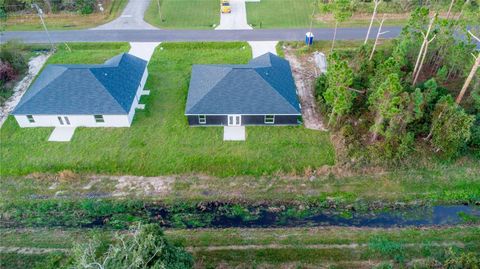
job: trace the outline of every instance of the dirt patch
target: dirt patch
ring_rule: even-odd
[[[0,128],[8,117],[9,113],[13,110],[18,103],[25,92],[29,87],[38,73],[44,65],[45,63],[51,55],[50,53],[47,54],[41,54],[37,56],[30,59],[29,63],[29,67],[28,71],[26,75],[21,81],[17,83],[13,90],[13,94],[3,105],[0,109]]]
[[[0,245],[0,253],[11,253],[24,254],[28,254],[32,255],[35,254],[39,255],[44,254],[58,252],[66,252],[70,251],[68,249],[52,248],[34,248],[28,247],[30,248],[22,247],[1,247]]]
[[[287,47],[285,50],[285,57],[290,63],[290,64],[297,89],[302,109],[302,115],[305,127],[309,129],[325,131],[327,130],[324,125],[316,104],[314,93],[314,85],[315,79],[320,73],[319,71],[313,62],[313,56],[309,55],[303,56],[297,56],[293,50]]]
[[[193,247],[188,247],[187,250],[192,252],[201,251],[210,251],[231,250],[235,251],[242,250],[252,250],[275,249],[285,249],[298,248],[298,245],[292,245],[270,244],[266,244],[264,245],[233,245],[215,246]],[[368,247],[368,244],[362,244],[352,243],[350,244],[314,244],[310,245],[306,244],[301,246],[302,249],[351,249],[364,248]],[[460,242],[440,242],[442,243],[416,244],[412,243],[408,244],[403,244],[404,247],[408,247],[412,248],[419,247],[427,247],[431,246],[438,247],[457,247],[462,248],[466,245]]]
[[[172,184],[176,179],[173,177],[156,177],[122,176],[117,177],[108,177],[112,180],[116,180],[115,190],[113,191],[112,196],[123,196],[130,195],[134,193],[138,195],[154,195],[156,196],[169,194],[172,188]]]

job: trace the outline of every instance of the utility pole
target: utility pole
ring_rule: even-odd
[[[316,8],[318,8],[317,5],[318,5],[317,0],[315,0],[313,4],[312,14],[310,19],[310,24],[308,33],[311,33],[312,32],[313,22],[315,14]],[[310,46],[310,43],[308,43],[308,46]]]
[[[36,10],[39,16],[42,23],[44,29],[47,35],[47,37],[52,48],[52,53],[55,49],[55,48],[52,41],[50,37],[50,35],[47,28],[43,18],[43,14],[44,14],[42,9],[35,3],[34,3],[30,6]]]

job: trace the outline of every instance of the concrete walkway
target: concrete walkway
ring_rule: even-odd
[[[110,22],[100,26],[91,29],[93,30],[152,30],[159,29],[144,21],[144,14],[150,3],[150,0],[130,0],[120,16],[114,20]]]
[[[224,126],[224,136],[223,140],[226,141],[245,141],[246,139],[246,133],[245,126]]]
[[[48,141],[57,142],[69,142],[72,138],[75,131],[75,127],[56,127],[51,134],[48,140]]]
[[[252,49],[252,54],[253,58],[255,58],[269,52],[273,54],[277,55],[276,46],[278,43],[278,41],[248,41],[248,42]]]
[[[230,0],[230,2],[232,13],[221,13],[220,25],[214,30],[245,30],[252,29],[252,27],[248,25],[247,20],[247,15],[246,11],[245,0]]]
[[[130,42],[130,49],[129,54],[131,54],[140,58],[147,61],[147,62],[150,61],[155,49],[161,42]]]

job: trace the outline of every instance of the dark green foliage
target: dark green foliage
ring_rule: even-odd
[[[11,96],[14,82],[26,72],[28,67],[28,60],[24,49],[23,44],[15,41],[10,41],[0,46],[0,106],[4,102]]]
[[[324,102],[325,100],[323,97],[324,94],[328,87],[327,82],[327,77],[325,74],[321,74],[316,80],[315,87],[315,91],[316,99],[319,101]]]
[[[102,242],[97,239],[92,240],[87,243],[78,244],[74,247],[73,254],[73,267],[78,269],[91,268],[101,263],[102,268],[116,268],[120,269],[133,268],[146,268],[159,269],[163,268],[176,269],[187,269],[193,267],[193,257],[182,248],[174,245],[166,238],[162,230],[158,224],[148,224],[146,225],[139,225],[136,229],[132,231],[133,235],[117,235],[113,243],[109,246],[107,251],[102,251]]]
[[[25,72],[28,67],[28,63],[24,49],[23,44],[16,41],[10,41],[0,46],[0,59],[2,62],[6,62],[10,64],[18,74]]]
[[[87,199],[78,201],[74,200],[66,200],[49,199],[45,200],[25,200],[14,203],[3,205],[2,212],[8,212],[10,220],[14,221],[25,226],[63,226],[74,227],[93,226],[97,225],[115,228],[125,228],[133,223],[146,220],[147,214],[143,206],[143,202],[136,200],[124,200],[120,201]]]
[[[79,12],[82,14],[92,14],[95,8],[96,0],[76,0],[76,4],[78,12]]]
[[[350,90],[353,82],[353,70],[348,66],[348,62],[346,60],[342,60],[337,53],[334,53],[328,57],[328,62],[327,83],[328,87],[324,93],[323,96],[327,105],[331,108],[329,118],[329,124],[334,126],[339,124],[339,120],[350,112],[352,107],[354,98],[356,97],[356,93]]]
[[[452,158],[457,155],[461,147],[465,145],[470,138],[471,134],[471,127],[474,121],[474,116],[468,114],[460,107],[453,102],[452,98],[447,96],[446,98],[442,98],[437,104],[432,117],[432,143],[438,153],[439,151],[446,158]]]
[[[455,33],[466,28],[457,20],[435,19],[430,35],[435,35],[436,39],[429,46],[417,85],[412,85],[412,74],[423,40],[423,35],[431,20],[430,10],[421,6],[413,12],[409,21],[402,31],[400,38],[393,42],[393,47],[378,50],[371,61],[368,56],[372,48],[365,44],[352,54],[345,53],[330,55],[329,70],[326,84],[323,77],[317,80],[316,90],[320,106],[329,109],[330,116],[329,123],[352,124],[346,128],[341,128],[347,153],[338,156],[377,163],[397,164],[401,162],[409,162],[412,153],[425,147],[431,148],[426,142],[436,145],[433,149],[437,155],[449,159],[466,149],[475,152],[478,147],[478,128],[471,123],[471,114],[476,115],[480,110],[470,108],[472,101],[466,102],[465,113],[451,112],[456,121],[443,119],[434,115],[439,101],[443,98],[451,98],[457,94],[459,85],[463,82],[472,64],[471,53],[475,51],[475,44],[469,40],[455,38]],[[480,99],[480,95],[474,92],[471,99]],[[324,101],[318,96],[319,92],[323,93]],[[470,150],[464,146],[469,140]],[[439,132],[432,136],[432,130]],[[348,67],[344,61],[349,61]],[[470,131],[473,135],[470,140]]]

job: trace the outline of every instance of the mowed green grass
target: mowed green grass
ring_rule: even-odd
[[[293,127],[247,127],[247,142],[223,142],[223,128],[215,127],[189,127],[184,112],[192,64],[202,64],[225,63],[238,64],[248,62],[251,57],[251,51],[247,43],[163,43],[155,52],[149,66],[149,76],[146,86],[151,92],[150,96],[142,98],[141,102],[146,104],[146,110],[137,111],[131,128],[77,128],[72,141],[67,143],[52,143],[47,140],[53,128],[19,128],[14,118],[10,117],[1,129],[1,175],[21,175],[36,172],[56,172],[67,169],[77,172],[146,175],[197,173],[221,176],[248,175],[258,176],[279,173],[303,173],[307,167],[317,167],[334,164],[335,154],[328,133],[308,130],[301,126]],[[99,63],[120,52],[129,49],[126,43],[99,45],[98,44],[71,46],[73,52],[69,52],[63,47],[50,59],[48,63]]]
[[[148,23],[161,28],[178,28],[201,29],[211,29],[213,25],[218,25],[220,21],[220,0],[152,0],[144,18]],[[160,1],[161,7],[161,14],[158,9],[158,1]]]
[[[318,7],[314,7],[314,0],[262,0],[259,2],[252,2],[246,3],[247,13],[247,21],[255,27],[260,28],[301,28],[303,27],[308,28],[310,24],[312,12],[314,8],[318,13]],[[314,26],[317,27],[325,26],[325,24],[315,23]]]
[[[324,28],[328,27],[333,28],[334,24],[331,13],[325,14],[321,14],[319,9],[315,2],[320,2],[313,0],[262,0],[259,2],[246,2],[247,14],[247,21],[255,28],[309,28],[313,11],[315,10],[314,20],[312,26],[315,28]],[[369,8],[373,9],[373,4],[364,3],[361,7],[357,7],[358,11],[352,18],[347,21],[340,23],[338,27],[368,27],[370,20],[371,12]],[[407,15],[403,18],[389,18],[384,25],[393,26],[405,24],[409,16]],[[383,3],[380,8],[388,13],[395,13],[395,10],[387,4]],[[360,15],[364,12],[367,15]]]

